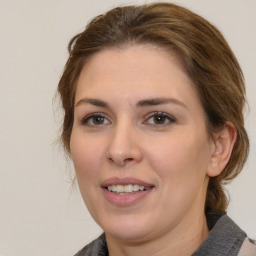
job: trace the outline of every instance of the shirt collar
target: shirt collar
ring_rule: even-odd
[[[210,211],[206,215],[208,225],[210,232],[208,236],[204,242],[199,248],[192,256],[201,256],[205,255],[212,256],[226,256],[224,255],[232,256],[236,256],[238,253],[244,240],[246,237],[246,233],[239,228],[227,215],[219,212]]]

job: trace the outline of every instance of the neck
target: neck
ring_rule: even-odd
[[[108,243],[109,256],[162,256],[170,255],[175,256],[185,256],[192,255],[197,249],[201,245],[208,235],[209,231],[208,229],[205,215],[203,214],[196,219],[193,223],[187,223],[186,228],[177,227],[170,232],[163,234],[155,239],[149,239],[145,241],[141,242],[133,242],[121,241],[107,234],[106,233],[107,245]]]

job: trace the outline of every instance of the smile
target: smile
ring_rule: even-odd
[[[102,190],[104,195],[108,202],[112,204],[113,205],[120,207],[129,207],[136,204],[141,202],[142,203],[155,189],[155,188],[154,184],[146,182],[142,180],[139,180],[135,178],[128,177],[124,178],[112,177],[112,178],[105,180],[101,183]]]
[[[145,187],[137,184],[133,185],[134,184],[122,185],[121,185],[117,184],[119,185],[111,185],[107,187],[108,191],[110,191],[116,194],[123,195],[128,195],[132,193],[140,191],[147,190],[151,188],[149,185],[149,187]]]

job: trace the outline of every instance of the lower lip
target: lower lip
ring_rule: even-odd
[[[116,194],[104,188],[103,190],[104,194],[109,202],[117,206],[130,206],[135,204],[141,201],[142,200],[152,192],[153,188],[151,188],[147,190],[140,191],[131,193],[132,194],[122,195]]]

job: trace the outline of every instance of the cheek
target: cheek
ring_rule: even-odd
[[[169,178],[172,182],[181,183],[186,183],[189,179],[193,179],[198,180],[201,175],[201,179],[205,177],[206,170],[208,165],[210,153],[208,144],[207,139],[202,138],[197,135],[192,136],[192,132],[185,134],[190,134],[190,136],[185,135],[181,136],[171,136],[162,141],[163,140],[154,141],[154,147],[148,147],[146,154],[148,154],[151,160],[151,164],[154,170],[163,178]]]
[[[77,177],[79,183],[90,183],[94,177],[97,177],[100,166],[102,162],[102,157],[104,154],[104,150],[103,145],[101,142],[86,136],[81,136],[77,133],[73,132],[71,136],[70,146],[71,150],[71,154],[75,169]]]
[[[165,205],[164,210],[169,211],[173,211],[175,208],[177,213],[185,211],[194,204],[199,207],[203,207],[207,185],[206,172],[209,159],[209,150],[206,141],[198,138],[198,136],[189,136],[191,137],[183,136],[175,136],[172,138],[165,141],[164,146],[159,144],[155,149],[154,152],[149,152],[151,160],[151,166],[155,173],[157,174],[160,186],[159,188],[163,196],[160,200],[162,205]]]

